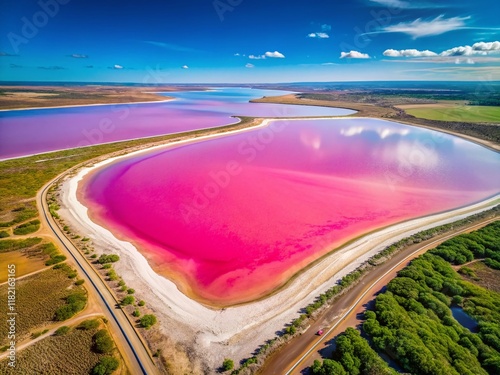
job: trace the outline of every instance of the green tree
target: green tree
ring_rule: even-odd
[[[234,364],[233,360],[229,359],[225,358],[227,359],[224,359],[222,366],[223,371],[228,371],[233,369],[234,368]]]
[[[121,303],[123,306],[130,305],[134,303],[135,299],[133,296],[128,296],[124,297]]]
[[[54,335],[57,336],[63,336],[70,332],[70,327],[66,326],[61,326],[55,331]]]
[[[152,327],[153,325],[157,323],[157,319],[155,315],[151,314],[146,314],[140,319],[140,323],[141,327],[148,329]]]
[[[86,330],[96,329],[98,328],[100,324],[98,320],[96,319],[90,319],[82,322],[77,326],[77,329]]]
[[[103,329],[97,332],[94,336],[94,347],[97,352],[102,354],[106,354],[110,352],[114,349],[114,344],[112,339],[107,330]]]
[[[116,358],[107,356],[101,358],[98,364],[94,367],[92,371],[92,375],[111,375],[119,366],[119,362]]]

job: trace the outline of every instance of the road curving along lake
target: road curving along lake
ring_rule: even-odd
[[[271,293],[305,267],[334,249],[368,232],[408,220],[470,205],[500,193],[500,154],[451,135],[383,120],[360,118],[341,119],[315,119],[269,120],[265,126],[228,135],[160,149],[118,160],[95,171],[80,185],[80,201],[88,208],[91,219],[111,231],[115,236],[133,243],[146,257],[155,271],[175,282],[179,289],[192,298],[210,305],[226,306],[255,300]]]
[[[277,96],[291,93],[286,91],[239,88],[218,88],[210,91],[169,92],[164,94],[175,99],[161,102],[109,105],[90,105],[86,106],[20,110],[0,111],[0,160],[10,158],[119,141],[177,133],[208,128],[212,128],[236,123],[235,115],[255,117],[288,117],[339,116],[352,114],[356,112],[348,109],[312,106],[259,103],[249,103],[250,100],[267,96]]]

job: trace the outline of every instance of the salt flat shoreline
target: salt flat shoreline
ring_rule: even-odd
[[[500,202],[500,195],[454,210],[408,221],[388,227],[364,236],[328,255],[298,275],[282,289],[261,300],[219,310],[204,306],[181,293],[173,282],[155,273],[144,256],[131,243],[117,239],[110,231],[92,222],[88,215],[88,210],[77,198],[78,185],[86,175],[119,160],[155,150],[253,130],[266,126],[272,121],[285,121],[302,120],[306,118],[289,119],[265,119],[257,126],[175,142],[129,153],[125,155],[111,158],[80,170],[77,174],[66,179],[61,188],[61,205],[60,215],[79,232],[91,238],[98,253],[105,251],[120,254],[121,260],[114,266],[126,283],[134,287],[138,298],[146,300],[158,315],[163,333],[194,351],[201,360],[212,368],[216,368],[226,357],[238,360],[249,356],[259,345],[275,336],[275,332],[299,315],[299,311],[332,286],[341,278],[372,256],[398,240],[425,229],[452,222],[495,206]],[[356,117],[336,117],[337,119],[360,118]]]

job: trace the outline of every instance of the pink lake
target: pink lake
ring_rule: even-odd
[[[167,102],[160,102],[118,105],[96,105],[77,107],[0,111],[0,160],[5,159],[79,147],[83,147],[119,141],[170,134],[215,127],[236,123],[235,115],[258,117],[295,117],[348,115],[356,112],[348,109],[298,105],[285,105],[262,103],[249,103],[250,100],[267,96],[277,96],[291,93],[286,91],[243,88],[218,88],[211,91],[168,92],[163,95],[176,98]]]
[[[268,127],[156,151],[117,162],[91,175],[81,189],[81,196],[93,220],[109,229],[118,237],[135,243],[156,271],[173,280],[184,293],[205,303],[220,306],[246,302],[269,294],[310,263],[350,240],[370,231],[406,220],[456,208],[486,199],[500,192],[500,154],[456,137],[428,130],[376,119],[326,119],[315,120],[273,121]]]

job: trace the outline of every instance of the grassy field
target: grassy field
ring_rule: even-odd
[[[15,370],[7,366],[8,361],[7,359],[0,362],[0,373],[5,375],[24,374],[77,375],[86,374],[90,374],[92,369],[104,355],[96,353],[94,342],[94,336],[99,328],[95,328],[86,330],[73,327],[67,335],[55,336],[50,336],[17,353],[17,361]],[[125,372],[115,371],[117,375]]]
[[[447,106],[443,105],[427,106],[413,106],[403,107],[407,113],[413,116],[431,120],[444,121],[477,122],[500,123],[500,107],[488,106]]]
[[[17,334],[18,340],[28,337],[33,332],[37,331],[45,324],[53,321],[54,316],[57,309],[65,304],[64,298],[77,291],[85,292],[82,286],[78,287],[74,285],[74,279],[70,279],[67,272],[63,270],[48,269],[44,271],[17,281],[16,286],[16,310],[22,313],[17,321]],[[0,324],[0,346],[6,345],[7,340],[7,324]],[[0,287],[0,301],[7,301],[7,283]],[[0,306],[0,315],[7,316],[7,304],[3,302]]]

